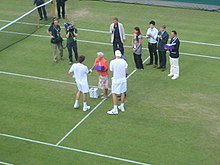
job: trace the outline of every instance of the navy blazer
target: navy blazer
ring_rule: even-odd
[[[158,44],[158,51],[166,51],[165,48],[164,48],[168,41],[169,37],[168,33],[165,31],[164,31],[163,35],[162,32],[159,32],[158,35],[161,35],[162,33],[162,38],[163,39],[157,38]]]
[[[178,38],[176,37],[177,38],[172,38],[170,42],[170,44],[174,44],[174,49],[171,49],[170,52],[170,57],[173,58],[179,58],[179,50],[180,42]]]

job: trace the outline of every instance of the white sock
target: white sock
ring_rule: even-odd
[[[117,111],[117,105],[114,105],[114,110]]]
[[[121,103],[120,107],[121,105],[122,109],[124,107],[124,103]]]
[[[87,102],[83,102],[83,107],[87,107]]]

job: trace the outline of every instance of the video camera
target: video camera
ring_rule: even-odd
[[[64,28],[65,26],[66,31],[70,32],[74,32],[75,28],[75,24],[74,23],[70,23],[66,22],[68,23],[64,23]]]

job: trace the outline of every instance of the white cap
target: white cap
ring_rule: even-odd
[[[97,52],[97,55],[101,57],[105,56],[104,55],[104,53],[102,52]]]
[[[122,55],[120,50],[116,50],[115,53],[116,58],[117,57],[121,57]]]

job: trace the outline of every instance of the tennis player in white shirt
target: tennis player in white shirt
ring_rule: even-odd
[[[78,91],[76,94],[76,98],[75,100],[74,107],[75,109],[79,108],[79,101],[81,93],[82,93],[83,97],[83,111],[86,111],[90,109],[90,106],[87,105],[87,94],[89,91],[89,87],[87,78],[87,74],[90,73],[87,66],[84,65],[85,57],[86,56],[80,56],[78,60],[78,63],[73,64],[70,69],[69,72],[69,74],[73,76],[73,79],[74,77],[77,85]]]
[[[107,112],[110,115],[117,115],[118,113],[118,108],[123,112],[125,111],[124,104],[125,97],[125,93],[127,89],[127,82],[126,75],[128,66],[127,62],[123,59],[121,57],[122,55],[120,51],[118,50],[115,51],[115,56],[116,58],[110,62],[110,71],[111,71],[113,75],[112,80],[112,88],[111,86],[113,101],[114,106],[113,109]],[[120,94],[121,96],[121,103],[119,107],[118,105],[117,98],[117,94]]]

